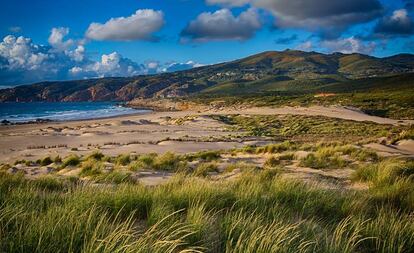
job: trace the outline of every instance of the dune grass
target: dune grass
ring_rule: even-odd
[[[366,168],[369,172],[359,173],[354,180],[368,180],[376,186],[367,192],[340,191],[323,189],[318,186],[281,178],[277,169],[259,169],[245,170],[239,178],[229,181],[211,181],[198,177],[178,175],[167,184],[150,188],[125,180],[113,180],[119,184],[109,187],[95,187],[79,183],[75,180],[46,177],[30,181],[20,175],[0,174],[0,252],[7,252],[294,252],[410,252],[414,246],[414,224],[412,220],[414,205],[408,205],[410,196],[403,189],[408,185],[412,188],[412,163],[399,160],[379,163],[376,168]],[[211,163],[206,162],[202,171],[210,171]]]
[[[400,138],[404,137],[408,137],[412,135],[412,131],[409,126],[400,126],[382,125],[371,122],[358,122],[349,120],[337,119],[320,116],[286,115],[251,115],[247,116],[239,115],[211,115],[211,117],[229,125],[229,130],[241,131],[245,131],[247,135],[254,136],[272,137],[280,139],[293,138],[299,139],[304,138],[309,140],[330,139],[342,140],[346,142],[350,142],[362,140],[375,140],[375,138],[401,135]]]

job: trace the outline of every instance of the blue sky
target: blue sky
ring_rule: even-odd
[[[283,50],[288,48],[327,53],[338,51],[345,53],[363,53],[381,57],[401,53],[414,53],[413,0],[329,0],[185,0],[99,0],[49,0],[27,1],[16,0],[2,2],[0,12],[0,35],[3,41],[0,45],[0,85],[12,85],[47,80],[59,80],[109,76],[122,76],[170,71],[231,60],[268,50]]]

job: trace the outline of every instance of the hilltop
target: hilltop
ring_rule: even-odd
[[[135,98],[170,97],[182,97],[194,95],[218,96],[223,95],[260,94],[272,92],[294,94],[325,92],[350,92],[374,89],[390,89],[409,88],[413,87],[414,55],[408,54],[401,54],[384,58],[379,58],[361,54],[345,54],[339,53],[327,54],[289,50],[264,52],[234,61],[196,68],[189,70],[155,75],[66,81],[43,82],[0,90],[0,102],[21,101],[27,102],[34,101],[129,101]]]

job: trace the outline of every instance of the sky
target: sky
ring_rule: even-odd
[[[79,79],[114,76],[127,76],[175,71],[242,58],[262,51],[293,49],[326,53],[338,52],[347,53],[361,53],[381,57],[402,53],[414,53],[414,0],[193,0],[30,0],[0,0],[0,86],[11,86],[49,80],[60,80]]]

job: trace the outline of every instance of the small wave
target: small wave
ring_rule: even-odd
[[[7,105],[7,108],[3,107],[0,107],[0,120],[7,120],[11,122],[23,122],[34,121],[38,119],[58,121],[79,120],[101,118],[112,117],[116,116],[148,112],[148,110],[136,110],[136,109],[119,106],[112,103],[104,102],[91,102],[87,103],[82,103],[27,103],[23,104],[19,103],[12,103]]]

